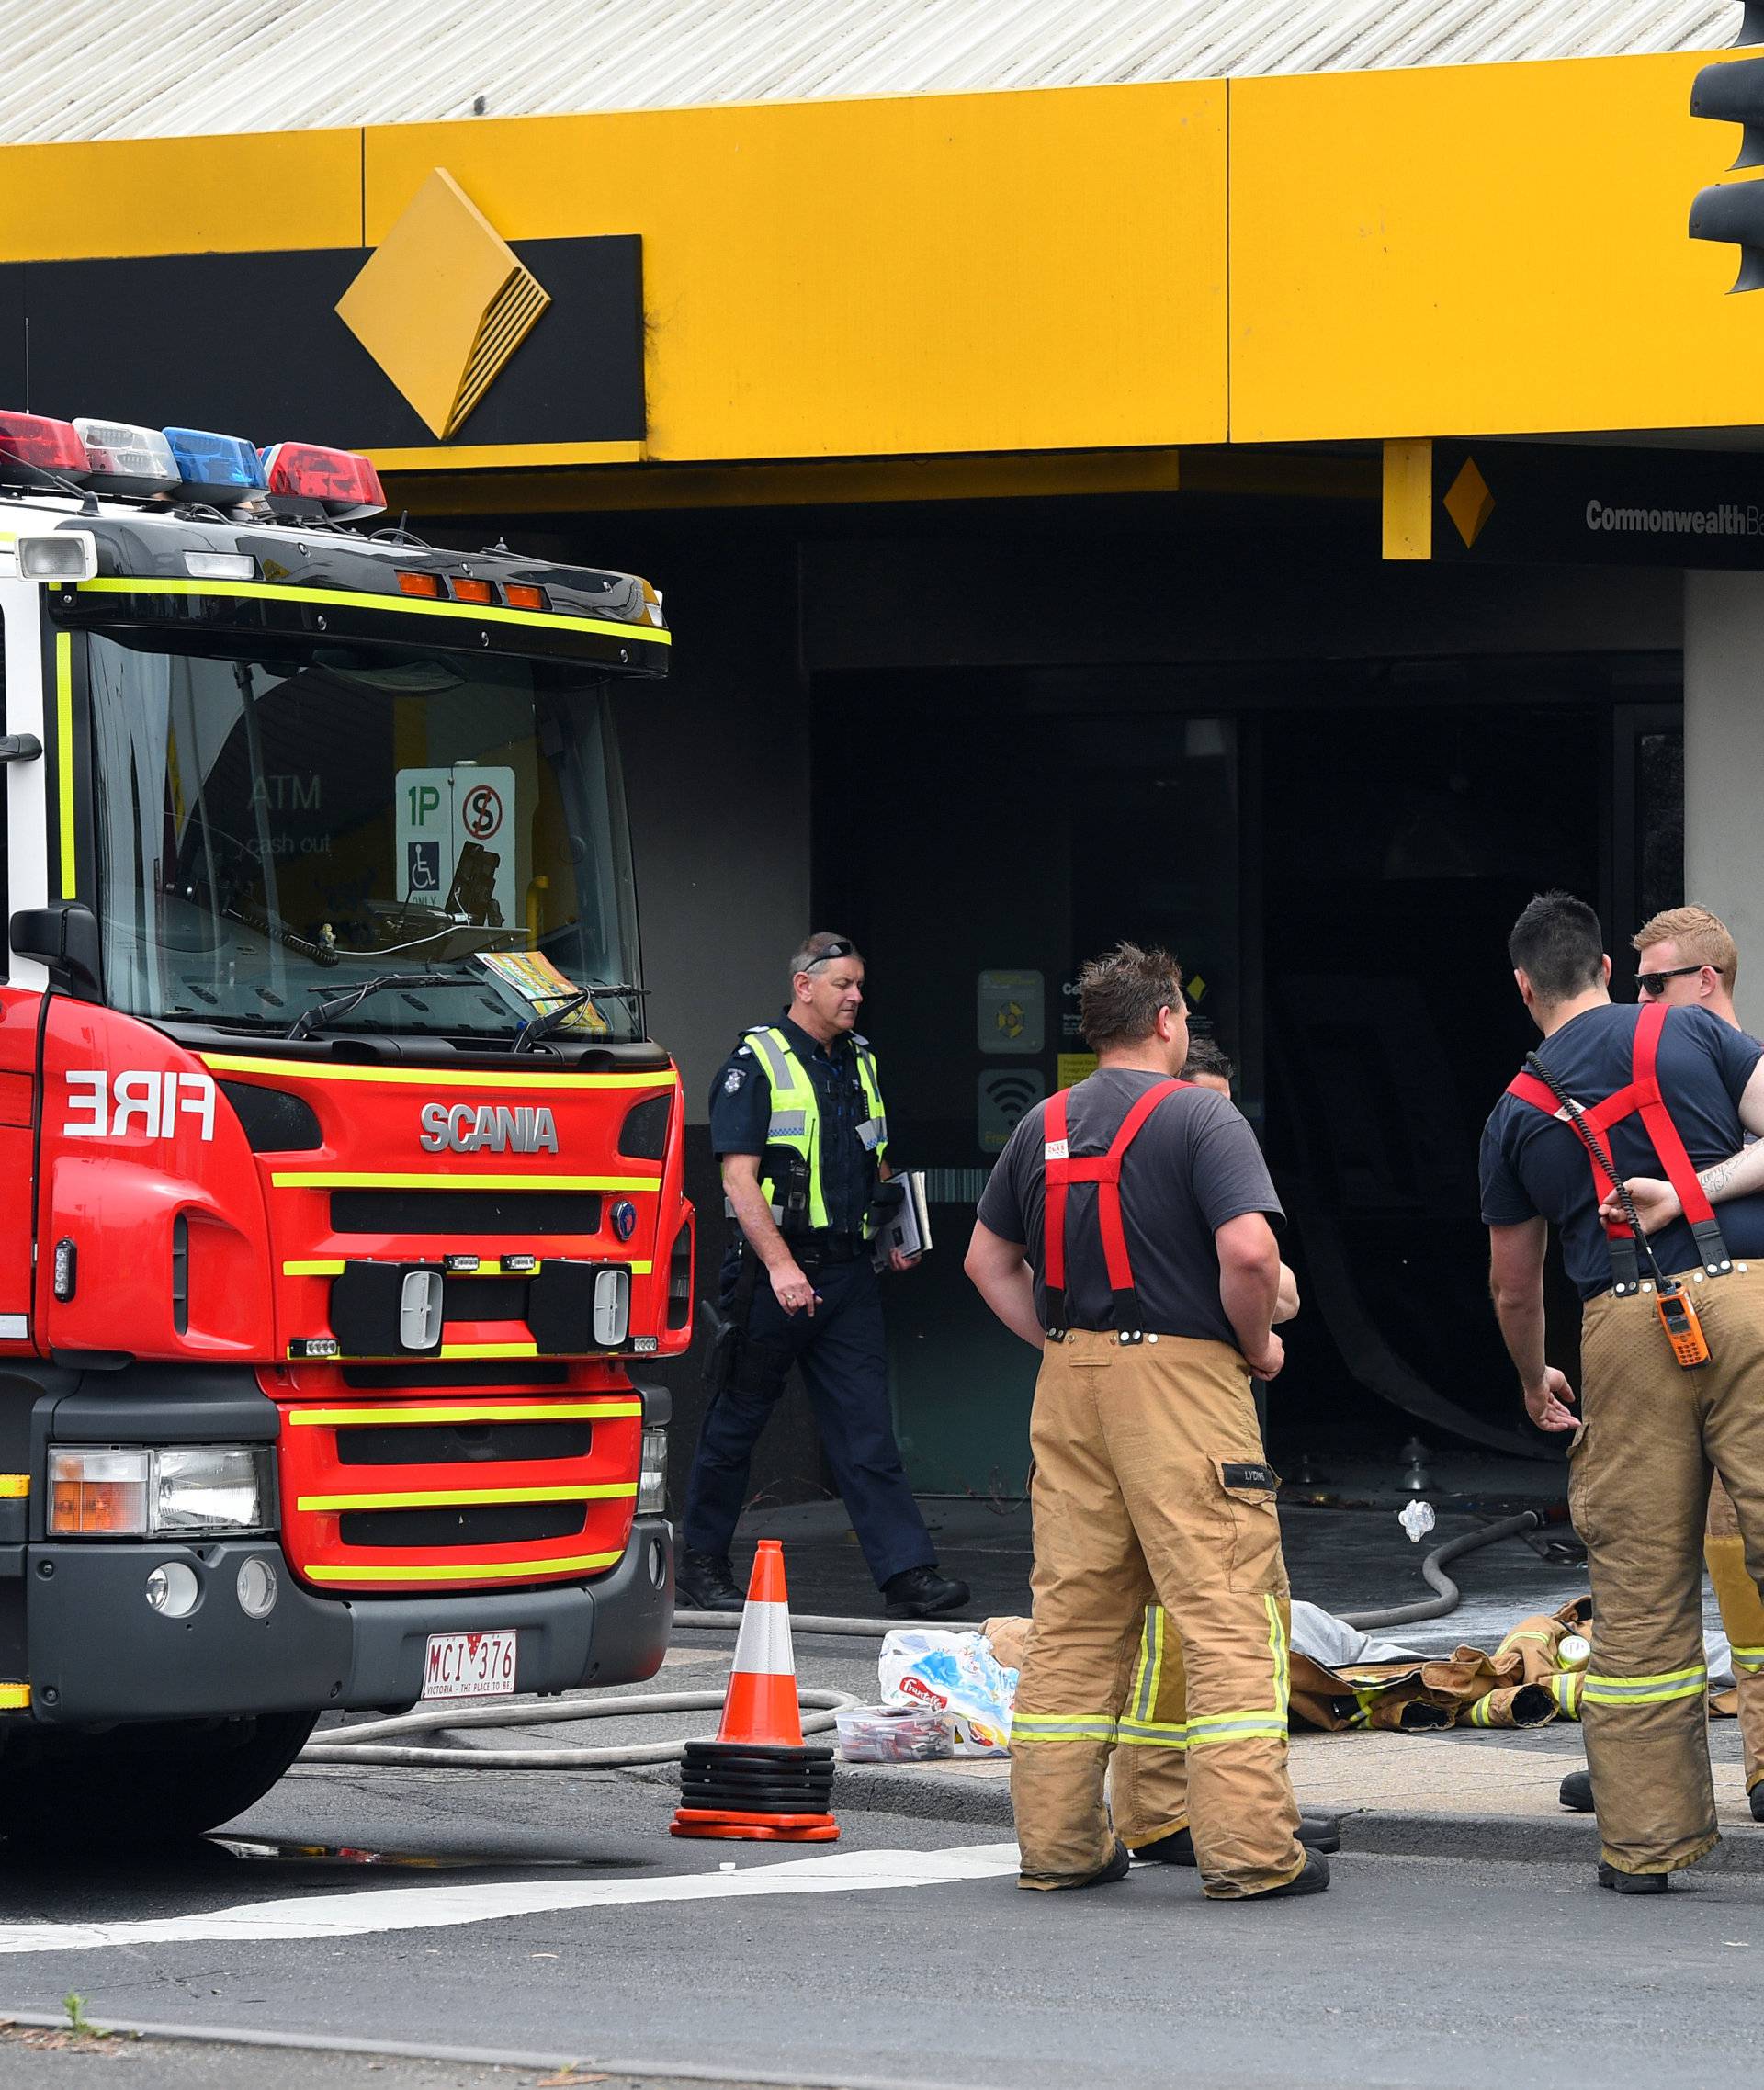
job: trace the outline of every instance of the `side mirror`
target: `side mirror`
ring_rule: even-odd
[[[58,987],[91,997],[101,993],[101,956],[98,923],[91,909],[79,902],[60,901],[40,909],[19,910],[10,917],[10,943],[15,954],[44,963]]]

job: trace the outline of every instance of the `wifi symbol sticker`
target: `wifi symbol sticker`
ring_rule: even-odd
[[[989,1070],[979,1075],[978,1086],[978,1130],[980,1151],[995,1154],[1003,1148],[1018,1122],[1047,1093],[1045,1076],[1037,1069],[1020,1067]]]

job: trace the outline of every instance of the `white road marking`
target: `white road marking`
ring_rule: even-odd
[[[131,1945],[211,1940],[300,1940],[457,1926],[561,1910],[660,1903],[925,1887],[1015,1873],[1019,1856],[1014,1843],[1001,1843],[928,1851],[854,1851],[773,1863],[758,1861],[745,1870],[606,1880],[526,1879],[482,1885],[414,1886],[260,1902],[194,1915],[98,1925],[41,1923],[0,1925],[0,1954],[81,1950]]]

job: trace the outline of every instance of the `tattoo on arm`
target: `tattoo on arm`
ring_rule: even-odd
[[[1713,1200],[1730,1182],[1741,1158],[1741,1156],[1734,1156],[1700,1172],[1699,1179],[1706,1193]]]

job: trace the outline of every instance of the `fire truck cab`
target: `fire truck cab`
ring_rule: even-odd
[[[636,1680],[658,1669],[673,1610],[672,1531],[665,1519],[665,1395],[635,1374],[690,1341],[694,1218],[683,1193],[681,1084],[645,1025],[633,878],[615,736],[613,685],[666,672],[670,638],[655,590],[622,573],[437,548],[372,523],[383,498],[368,460],[303,445],[0,412],[0,660],[4,664],[6,978],[0,984],[0,1828],[61,1839],[185,1835],[239,1813],[282,1774],[322,1712]]]

